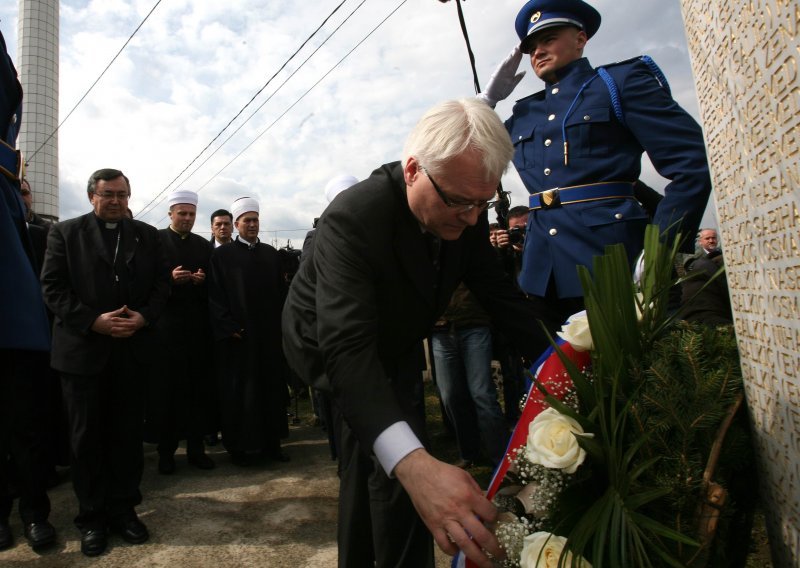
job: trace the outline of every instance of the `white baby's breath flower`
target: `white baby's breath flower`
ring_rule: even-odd
[[[576,435],[591,436],[593,434],[585,434],[583,429],[578,422],[552,408],[548,408],[542,412],[530,423],[528,436],[525,451],[525,456],[530,462],[550,468],[559,469],[568,474],[575,473],[580,465],[585,461],[586,451],[578,445]]]

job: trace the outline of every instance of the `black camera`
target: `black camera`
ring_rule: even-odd
[[[513,227],[508,230],[508,237],[510,245],[515,245],[522,244],[524,241],[526,229],[525,227],[521,227]]]

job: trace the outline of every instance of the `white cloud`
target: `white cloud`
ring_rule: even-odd
[[[246,193],[261,199],[262,228],[300,245],[304,232],[327,205],[322,191],[327,180],[338,173],[352,173],[362,179],[383,162],[398,159],[407,132],[428,107],[444,99],[472,95],[472,78],[454,1],[410,0],[382,27],[279,121],[272,123],[401,1],[367,1],[329,42],[276,94],[275,89],[359,3],[350,0],[229,129],[237,128],[271,94],[272,98],[216,155],[205,154],[187,173],[197,171],[182,187],[201,189],[197,231],[207,231],[209,213]],[[159,5],[111,69],[59,132],[61,217],[66,218],[86,212],[85,179],[98,167],[119,167],[131,178],[133,189],[132,210],[138,211],[163,189],[241,108],[340,1],[230,0],[223,2],[168,1]],[[662,66],[680,103],[697,117],[697,105],[678,0],[595,0],[604,22],[585,53],[595,65],[649,53]],[[154,0],[61,0],[60,109],[63,118],[154,5]],[[517,41],[512,24],[523,0],[473,0],[462,3],[481,79],[485,83],[494,67]],[[0,7],[0,27],[13,54],[16,50],[16,2]],[[516,203],[524,202],[525,191],[512,168],[505,181]],[[513,96],[519,98],[541,88],[541,83],[530,71]],[[143,219],[163,227],[166,207],[163,203]],[[646,166],[642,178],[656,188],[667,183]],[[216,178],[212,177],[250,143],[250,147]],[[497,106],[501,117],[510,114],[511,100]]]

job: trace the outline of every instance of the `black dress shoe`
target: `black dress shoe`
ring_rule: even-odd
[[[45,520],[27,524],[24,529],[24,535],[32,549],[36,551],[47,547],[51,545],[55,542],[56,532],[52,524]]]
[[[241,451],[231,451],[230,454],[231,462],[235,465],[241,467],[248,467],[254,465],[256,461],[255,457],[245,452]]]
[[[189,464],[203,470],[210,470],[215,468],[215,462],[207,454],[203,453],[199,453],[195,454],[187,454],[187,460]]]
[[[13,535],[9,525],[7,521],[0,521],[0,550],[8,548],[13,544]]]
[[[91,557],[98,556],[106,550],[107,546],[107,531],[102,528],[94,528],[90,529],[82,530],[81,543],[81,552],[85,555]]]
[[[280,449],[276,450],[272,450],[264,453],[263,455],[267,458],[272,461],[283,462],[289,462],[291,459],[289,455],[285,453]]]
[[[139,544],[143,543],[149,539],[149,532],[146,526],[141,522],[134,512],[133,514],[123,516],[111,521],[110,526],[112,530],[123,538],[127,542],[133,544]]]
[[[175,472],[176,467],[175,463],[174,454],[159,454],[158,468],[159,474],[169,475]]]

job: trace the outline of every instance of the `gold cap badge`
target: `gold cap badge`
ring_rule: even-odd
[[[530,20],[531,23],[535,23],[539,20],[541,16],[541,12],[540,11],[536,11],[532,16]]]

